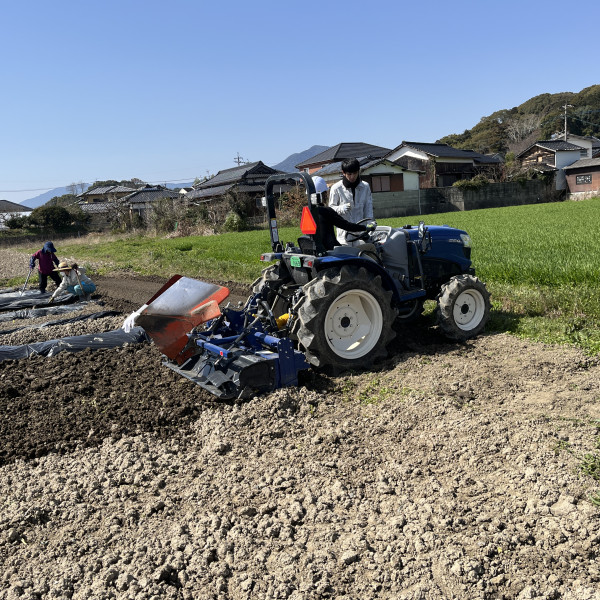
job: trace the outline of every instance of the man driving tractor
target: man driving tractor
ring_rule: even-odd
[[[328,188],[324,179],[318,176],[313,176],[313,180],[317,196],[317,207],[319,218],[319,227],[321,232],[322,240],[325,250],[332,250],[334,247],[347,244],[345,236],[343,236],[344,242],[340,241],[341,236],[339,230],[350,232],[360,232],[373,231],[377,226],[376,222],[371,222],[366,225],[354,223],[345,219],[332,208],[324,204],[327,200]],[[334,227],[338,227],[338,236],[335,235]]]

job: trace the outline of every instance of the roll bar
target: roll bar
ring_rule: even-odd
[[[315,221],[318,225],[319,220],[317,208],[310,200],[316,192],[313,180],[311,176],[304,172],[294,172],[292,173],[283,173],[270,176],[267,180],[265,194],[268,213],[271,244],[273,252],[283,252],[283,246],[279,238],[276,216],[275,205],[275,197],[273,191],[275,184],[282,183],[292,184],[295,182],[303,182],[307,196],[307,204]],[[316,233],[311,236],[314,240],[316,252],[320,253],[324,252],[320,231],[317,225]]]

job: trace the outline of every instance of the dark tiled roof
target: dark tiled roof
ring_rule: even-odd
[[[596,158],[591,158],[581,159],[568,166],[564,167],[565,171],[566,170],[581,168],[600,167],[600,157]]]
[[[476,164],[502,164],[502,159],[497,155],[482,154],[471,150],[466,150],[473,155],[473,159]]]
[[[537,146],[544,149],[554,152],[561,151],[567,151],[576,150],[581,151],[582,147],[563,140],[544,140],[536,142],[530,146],[518,155],[517,158],[521,157],[527,153],[533,148]]]
[[[146,187],[138,190],[121,199],[122,202],[130,204],[140,204],[151,203],[164,198],[181,198],[179,193],[161,186],[154,187]]]
[[[194,188],[198,190],[220,186],[228,183],[233,184],[245,178],[249,178],[253,177],[266,179],[268,176],[281,172],[267,166],[260,160],[255,162],[246,164],[220,171],[210,179],[199,184]]]
[[[210,197],[222,195],[234,187],[234,183],[233,183],[207,188],[193,190],[185,195],[185,199],[193,201]]]
[[[576,139],[587,140],[585,141],[590,141],[592,146],[592,149],[596,148],[600,148],[600,138],[598,138],[594,136],[588,136],[569,134],[569,137]],[[561,136],[565,134],[560,134]],[[556,137],[558,138],[558,134]]]
[[[296,168],[301,169],[307,166],[323,162],[337,161],[342,162],[349,158],[357,158],[363,156],[370,156],[374,158],[379,158],[390,152],[390,149],[360,142],[362,143],[341,143],[331,147],[319,154],[297,164]]]
[[[389,163],[390,166],[399,167],[400,165],[386,159],[378,158],[374,158],[365,156],[363,157],[357,157],[362,170],[369,168],[381,163]],[[343,161],[340,161],[326,165],[312,175],[316,176],[320,176],[334,174],[341,174],[341,166]],[[404,170],[410,170],[403,167]]]
[[[78,195],[78,197],[83,197],[93,195],[103,195],[119,193],[130,193],[136,191],[136,188],[130,188],[125,186],[118,185],[114,186],[101,186],[91,189]]]
[[[229,191],[234,189],[238,192],[245,193],[259,193],[263,194],[265,190],[264,181],[260,181],[253,185],[252,184],[238,183],[231,183],[219,186],[193,190],[184,196],[185,199],[190,201],[206,199],[224,195]]]
[[[31,212],[33,209],[23,205],[6,200],[0,200],[0,212],[4,213],[13,212]]]
[[[84,213],[93,214],[100,214],[105,213],[109,211],[109,205],[112,203],[106,202],[99,202],[95,203],[83,203],[78,205]]]
[[[408,146],[432,156],[450,158],[463,158],[471,160],[485,156],[470,150],[463,150],[454,148],[446,144],[438,143],[427,143],[403,141],[401,145],[396,150],[404,146]]]

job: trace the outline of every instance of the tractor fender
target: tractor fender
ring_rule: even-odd
[[[375,275],[380,275],[384,289],[392,291],[393,297],[395,301],[401,301],[402,290],[404,289],[401,282],[393,279],[385,268],[373,260],[368,258],[356,257],[346,257],[342,258],[331,256],[320,258],[316,260],[313,268],[313,277],[318,273],[324,270],[334,267],[341,267],[345,265],[355,266],[359,268],[364,268]]]

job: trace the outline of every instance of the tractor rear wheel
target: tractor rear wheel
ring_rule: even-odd
[[[290,282],[291,278],[286,268],[279,263],[268,266],[262,271],[261,275],[252,285],[252,290],[254,294],[261,292],[267,288],[263,296],[271,308],[276,317],[288,311],[289,307],[283,295],[279,293],[282,286],[286,283]]]
[[[277,289],[284,283],[286,279],[289,279],[289,275],[283,277],[280,273],[280,265],[278,263],[269,266],[262,270],[260,277],[253,282],[252,286],[253,294],[261,291],[267,283],[272,288]]]
[[[489,318],[490,308],[490,295],[485,286],[477,277],[470,275],[460,275],[452,278],[448,283],[444,284],[438,297],[437,321],[446,336],[455,340],[466,340],[477,336],[482,332]]]
[[[377,359],[386,355],[385,347],[395,335],[391,326],[396,316],[391,306],[392,292],[383,288],[381,277],[361,268],[345,265],[339,269],[335,268],[320,273],[318,277],[304,286],[305,299],[298,312],[297,339],[304,348],[307,361],[318,367],[356,368],[369,366]]]

